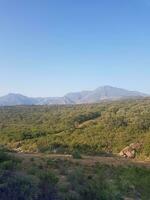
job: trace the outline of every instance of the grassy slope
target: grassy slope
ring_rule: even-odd
[[[118,153],[123,148],[133,142],[141,141],[143,144],[142,148],[138,154],[139,157],[146,158],[150,157],[150,102],[149,98],[144,100],[136,100],[115,102],[90,105],[64,106],[49,106],[10,107],[0,108],[0,143],[6,145],[10,148],[14,149],[19,148],[24,151],[37,152],[35,151],[48,152],[54,151],[61,152],[71,152],[76,149],[83,153],[99,153],[103,152],[112,153]]]

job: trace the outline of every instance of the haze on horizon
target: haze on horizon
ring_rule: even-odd
[[[115,0],[92,0],[63,1],[61,0],[56,1],[46,0],[41,2],[40,0],[23,1],[15,0],[12,1],[6,0],[0,2],[0,28],[1,26],[0,36],[0,97],[9,93],[20,93],[29,96],[37,97],[62,96],[67,93],[85,90],[92,90],[100,86],[107,85],[150,94],[150,28],[149,24],[150,18],[150,3],[146,0],[129,0],[125,1]]]

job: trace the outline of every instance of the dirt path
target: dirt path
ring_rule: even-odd
[[[150,161],[141,161],[122,158],[116,156],[112,157],[98,156],[82,156],[82,159],[73,159],[71,155],[57,154],[45,154],[37,153],[33,154],[25,153],[10,153],[13,155],[17,157],[26,159],[35,158],[50,158],[55,159],[68,160],[72,162],[81,164],[82,165],[92,166],[96,164],[96,163],[103,164],[111,165],[116,166],[136,166],[150,168]]]

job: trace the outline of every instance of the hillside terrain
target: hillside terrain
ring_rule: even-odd
[[[105,102],[98,104],[68,105],[42,106],[10,106],[0,107],[0,200],[82,200],[150,200],[150,194],[149,192],[150,180],[150,98],[134,100],[136,99],[111,102]],[[140,143],[141,147],[136,153],[136,159],[120,158],[118,153],[124,148],[132,143]]]
[[[148,96],[148,95],[139,92],[133,91],[129,91],[124,89],[112,87],[113,86],[103,86],[96,89],[97,90],[90,91],[86,91],[71,93],[69,93],[62,97],[57,97],[37,98],[32,98],[19,94],[15,94],[11,93],[5,96],[1,97],[0,98],[0,106],[5,106],[24,105],[59,105],[78,104],[97,103],[103,101],[110,101],[114,100],[125,99],[140,98]]]
[[[102,157],[84,157],[80,159],[74,159],[70,157],[62,155],[36,154],[19,154],[7,153],[1,150],[0,151],[0,199],[3,200],[65,200],[138,200],[149,200],[150,198],[149,190],[150,180],[150,165],[142,164],[121,159]]]
[[[150,157],[150,98],[138,100],[127,100],[114,102],[110,102],[98,104],[77,105],[57,106],[26,106],[4,107],[0,107],[0,144],[5,146],[10,149],[21,152],[38,152],[71,153],[76,150],[84,154],[117,154],[125,147],[133,143],[140,142],[141,146],[136,156],[143,159],[149,159]]]

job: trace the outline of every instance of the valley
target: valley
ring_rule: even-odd
[[[140,159],[149,159],[150,155],[150,149],[149,145],[150,141],[150,102],[149,97],[145,99],[135,100],[127,100],[111,102],[106,102],[98,104],[74,105],[67,105],[63,106],[59,105],[53,106],[26,106],[4,107],[0,107],[0,144],[11,150],[14,150],[18,152],[35,153],[64,153],[71,154],[75,151],[78,151],[82,154],[93,155],[114,154],[118,154],[122,149],[131,144],[141,142],[141,148],[136,153],[136,157]]]
[[[4,106],[0,107],[0,199],[5,200],[9,199],[13,200],[25,200],[29,199],[34,200],[112,200],[149,200],[150,169],[150,100],[147,96],[147,98],[103,102],[96,104],[68,105],[53,105],[49,106],[45,105],[41,106],[30,105],[26,106]],[[134,157],[131,159],[122,157],[118,154],[124,150],[128,155],[133,152],[134,145],[138,147],[134,152]]]

